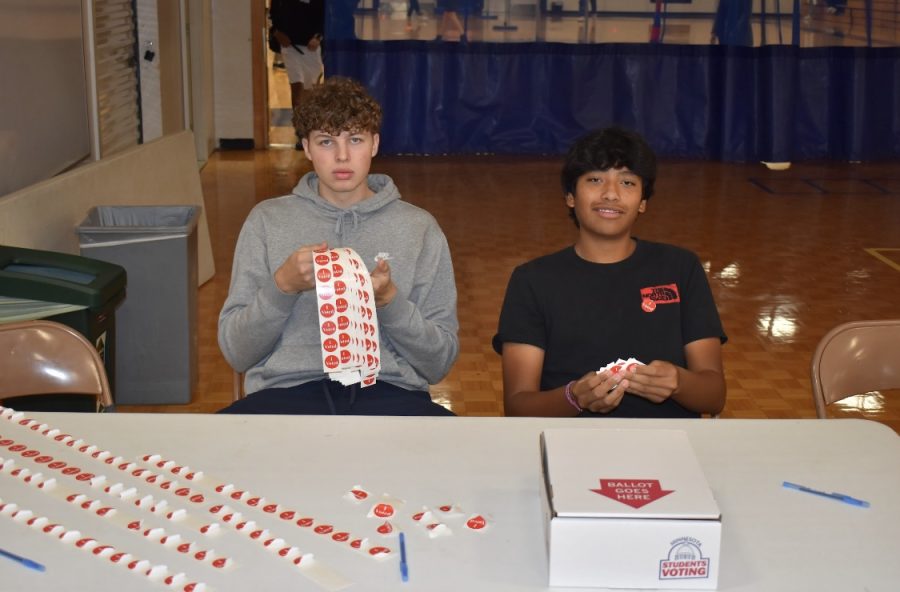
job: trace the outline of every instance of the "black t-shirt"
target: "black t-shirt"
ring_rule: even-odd
[[[278,30],[288,35],[293,45],[299,45],[306,46],[314,35],[322,36],[324,32],[324,0],[273,0],[270,9],[270,15],[273,26]]]
[[[493,347],[500,354],[504,342],[524,343],[540,347],[545,353],[540,389],[550,391],[620,358],[633,357],[645,363],[660,359],[686,368],[684,345],[699,339],[717,337],[724,343],[726,339],[704,270],[695,254],[682,248],[636,239],[636,250],[626,260],[611,264],[592,263],[580,258],[572,247],[531,261],[516,268],[510,278]],[[627,393],[619,406],[605,417],[698,417],[698,413],[686,409],[671,399],[659,404]],[[600,415],[584,411],[583,415]]]

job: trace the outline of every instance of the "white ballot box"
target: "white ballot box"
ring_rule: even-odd
[[[549,586],[661,589],[716,589],[720,563],[721,514],[685,432],[676,430],[641,430],[574,428],[544,430],[541,435],[542,477],[542,504],[549,561]]]

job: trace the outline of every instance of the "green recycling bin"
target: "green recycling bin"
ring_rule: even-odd
[[[71,254],[0,245],[0,324],[38,319],[55,321],[73,328],[94,344],[103,360],[112,393],[116,395],[116,310],[126,296],[126,271],[122,266]],[[61,397],[34,398],[34,409],[69,410]],[[24,410],[24,399],[18,406]],[[8,402],[15,409],[14,402]]]

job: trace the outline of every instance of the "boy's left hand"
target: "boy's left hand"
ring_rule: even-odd
[[[625,377],[628,381],[627,391],[656,403],[660,403],[668,399],[677,391],[679,384],[679,377],[678,368],[673,364],[663,361],[655,360],[648,364],[636,367],[632,370],[625,373]]]
[[[390,303],[397,294],[397,289],[391,278],[391,271],[387,259],[380,259],[377,263],[374,269],[370,274],[376,307],[382,307]]]

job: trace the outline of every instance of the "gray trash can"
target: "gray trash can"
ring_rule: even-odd
[[[127,271],[128,289],[124,303],[117,312],[116,389],[116,405],[141,404],[174,404],[189,403],[197,382],[197,224],[200,212],[200,206],[100,206],[92,209],[77,229],[82,255],[122,266]]]

